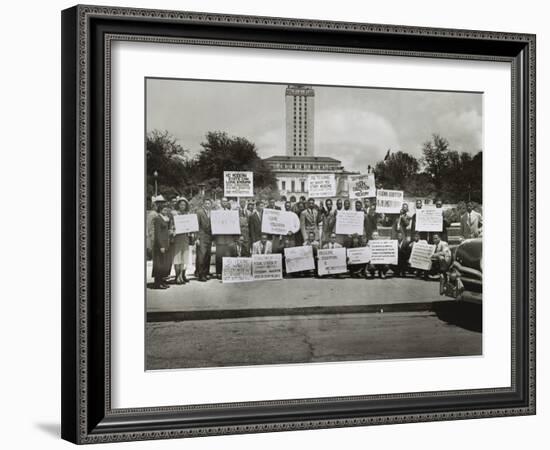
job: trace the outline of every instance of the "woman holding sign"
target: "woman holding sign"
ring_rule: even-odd
[[[189,259],[189,246],[190,234],[188,233],[175,234],[173,246],[173,261],[175,272],[175,284],[184,284],[190,281],[186,277],[187,263]],[[174,216],[181,215],[185,215],[190,213],[190,206],[188,200],[182,197],[176,201],[176,210],[173,212]]]

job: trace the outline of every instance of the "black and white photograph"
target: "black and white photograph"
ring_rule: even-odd
[[[383,88],[183,79],[145,78],[146,225],[146,291],[145,370],[418,358],[473,357],[482,355],[483,129],[483,93]]]

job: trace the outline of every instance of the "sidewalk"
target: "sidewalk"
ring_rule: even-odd
[[[428,281],[412,278],[394,278],[390,275],[386,280],[378,279],[293,278],[275,281],[224,284],[215,278],[203,284],[193,279],[187,285],[171,285],[170,289],[162,290],[147,289],[147,318],[148,322],[165,321],[214,319],[290,315],[423,311],[430,310],[444,302],[456,301],[439,295],[439,283],[435,281]]]

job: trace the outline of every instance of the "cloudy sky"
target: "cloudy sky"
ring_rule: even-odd
[[[340,160],[348,170],[362,170],[383,158],[388,149],[405,151],[417,157],[421,156],[422,144],[436,132],[448,139],[452,149],[474,153],[482,149],[482,93],[468,93],[315,86],[315,104],[314,144],[316,156],[330,156]],[[261,157],[285,154],[285,84],[267,84],[181,80],[147,79],[147,132],[154,130],[167,130],[192,155],[198,152],[207,132],[216,130],[225,131],[230,135],[244,137],[255,143]]]

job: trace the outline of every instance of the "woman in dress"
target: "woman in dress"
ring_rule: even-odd
[[[168,204],[164,203],[159,206],[160,212],[153,220],[154,237],[153,240],[153,261],[152,276],[154,279],[154,289],[165,289],[169,287],[166,282],[166,278],[170,275],[172,261],[170,247],[171,234],[173,225]]]
[[[189,233],[183,233],[179,234],[175,234],[173,246],[173,261],[175,272],[175,284],[184,284],[190,282],[186,277],[187,264],[189,260],[189,242],[191,237]],[[190,206],[189,202],[186,198],[180,197],[176,204],[176,210],[173,212],[174,216],[181,215],[185,215],[190,213]]]

